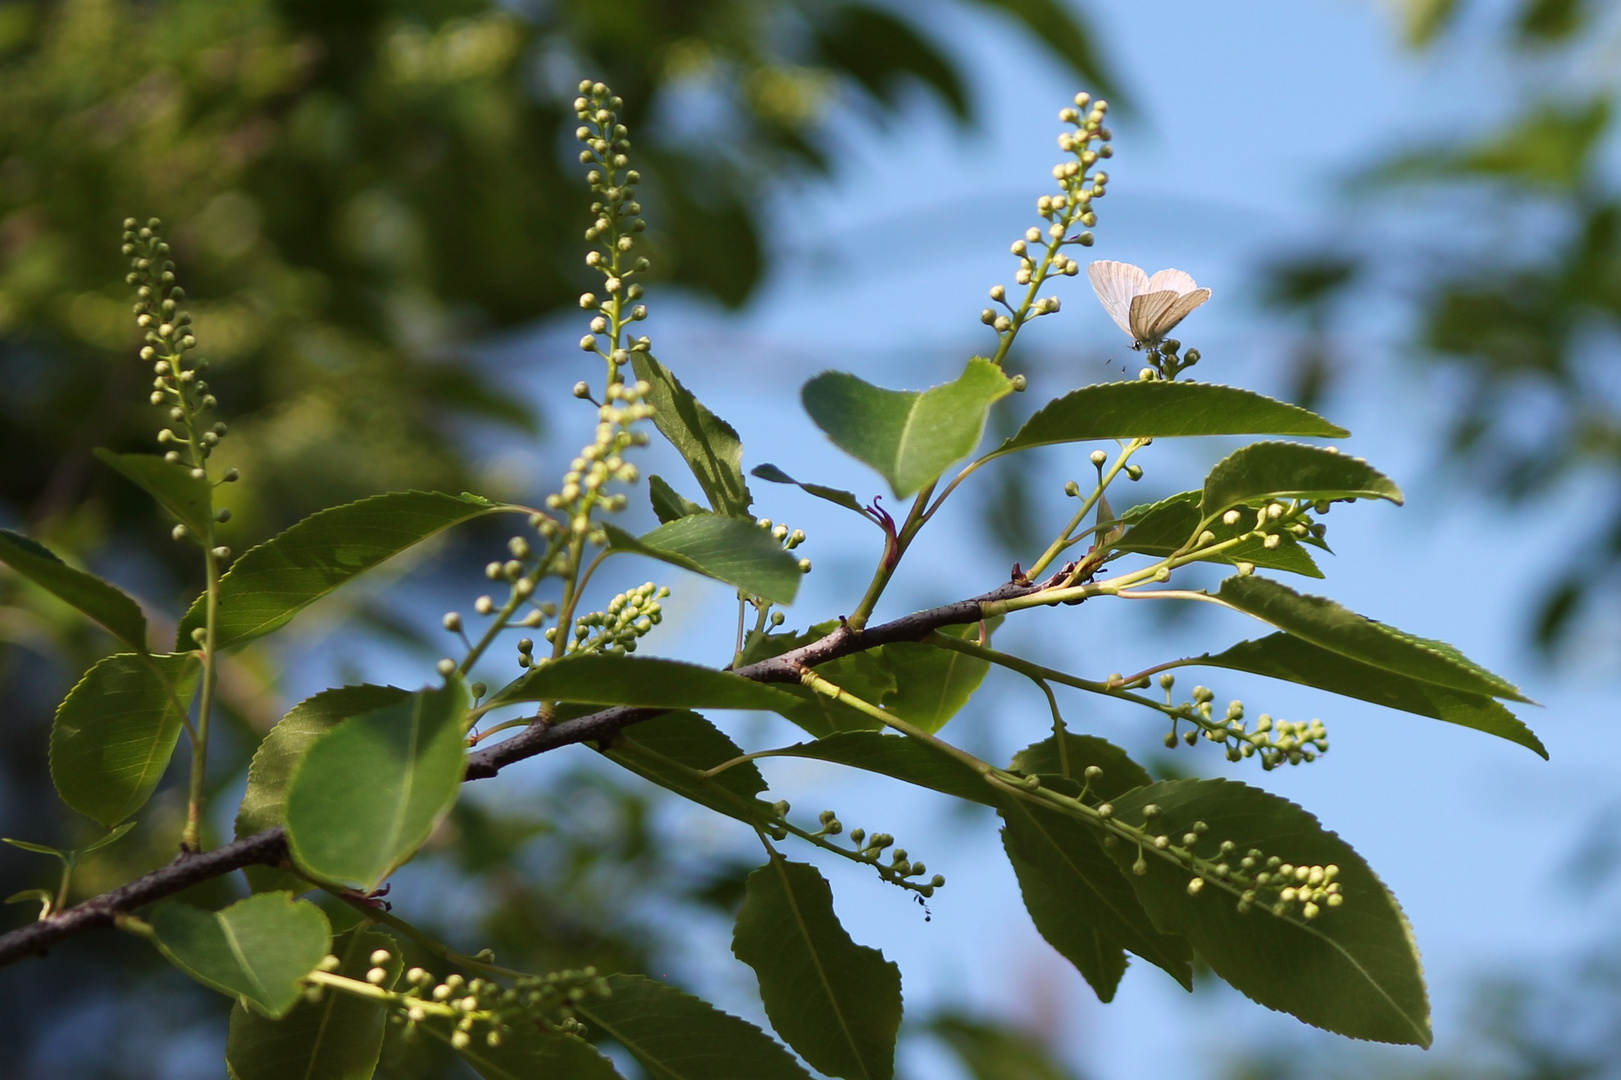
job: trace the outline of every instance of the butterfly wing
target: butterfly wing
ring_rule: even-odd
[[[1088,274],[1098,298],[1114,322],[1126,333],[1131,334],[1130,313],[1133,297],[1144,290],[1148,280],[1145,271],[1135,265],[1109,260],[1096,260],[1089,265]]]
[[[1156,272],[1147,279],[1145,292],[1155,292],[1165,290],[1172,290],[1180,295],[1195,291],[1198,287],[1192,276],[1183,271],[1171,267]]]
[[[1128,331],[1138,343],[1149,343],[1158,341],[1173,322],[1166,322],[1167,315],[1179,301],[1179,295],[1170,289],[1136,295],[1130,302]]]

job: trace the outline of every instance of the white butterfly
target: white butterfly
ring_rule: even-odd
[[[1088,274],[1099,299],[1115,323],[1134,338],[1134,347],[1156,344],[1191,312],[1210,298],[1212,290],[1198,287],[1190,275],[1179,269],[1163,269],[1150,276],[1140,267],[1116,261],[1098,260],[1089,265]]]

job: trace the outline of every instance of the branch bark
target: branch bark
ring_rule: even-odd
[[[56,944],[89,928],[112,925],[118,914],[129,912],[204,881],[256,864],[276,865],[288,857],[285,832],[278,826],[202,854],[184,855],[172,864],[84,902],[64,912],[0,936],[0,967],[43,953]],[[1012,582],[979,596],[919,612],[857,632],[844,623],[821,639],[781,655],[739,668],[734,674],[760,682],[798,683],[806,668],[889,643],[920,640],[941,627],[973,623],[982,619],[982,604],[1036,593],[1051,583]],[[668,709],[617,707],[551,725],[534,724],[512,737],[469,755],[465,780],[491,778],[508,765],[568,745],[606,740],[627,726],[665,714]]]

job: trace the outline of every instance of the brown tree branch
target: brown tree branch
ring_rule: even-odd
[[[170,865],[82,903],[61,913],[0,936],[0,967],[45,951],[67,938],[92,927],[112,925],[118,914],[132,911],[198,883],[256,864],[276,865],[289,857],[284,830],[277,826],[202,854],[183,856]],[[806,668],[893,642],[919,641],[938,628],[979,622],[985,602],[1028,595],[1056,582],[1043,583],[1011,582],[983,595],[915,613],[858,632],[843,624],[817,641],[778,656],[736,669],[735,674],[760,682],[797,683]],[[534,724],[513,737],[469,755],[465,780],[491,778],[509,764],[569,745],[606,740],[627,726],[662,715],[669,709],[617,707],[550,725]]]

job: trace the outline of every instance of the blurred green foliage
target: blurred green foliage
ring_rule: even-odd
[[[542,419],[479,346],[576,306],[587,208],[576,162],[571,103],[581,76],[607,79],[626,100],[651,223],[649,255],[669,284],[728,305],[742,304],[770,267],[769,221],[776,184],[828,170],[838,152],[833,121],[891,119],[921,91],[966,125],[974,118],[968,74],[928,30],[928,8],[819,0],[0,0],[0,396],[0,518],[97,567],[173,619],[197,586],[146,500],[93,461],[94,446],[149,450],[161,417],[148,404],[116,238],[125,215],[165,217],[232,433],[226,456],[248,476],[222,538],[238,550],[318,508],[382,491],[421,488],[508,495],[478,473],[469,433],[532,436]],[[467,883],[440,899],[441,931],[468,948],[491,943],[504,960],[542,970],[596,962],[611,970],[649,970],[670,960],[686,919],[740,902],[742,870],[669,842],[647,789],[585,767],[554,772],[526,806],[464,798],[436,847],[410,871],[429,894],[439,864]],[[101,1080],[218,1075],[219,1049],[198,1033],[224,1030],[217,1001],[111,934],[65,946],[50,962],[0,972],[0,1076]],[[45,751],[51,706],[110,642],[10,574],[0,577],[0,834],[80,844],[94,832],[64,811],[49,790]],[[222,671],[222,744],[210,760],[212,789],[234,791],[257,740],[281,712],[274,658],[249,651]],[[963,0],[1019,27],[1096,91],[1110,89],[1081,16],[1059,0]],[[182,800],[162,790],[133,835],[87,860],[74,884],[79,898],[167,862]],[[0,880],[31,885],[51,874],[41,857],[0,849]],[[427,1067],[385,1054],[385,1075],[439,1075],[449,1062]],[[377,617],[369,627],[382,640],[410,640],[412,629]],[[656,917],[630,905],[635,896],[662,898]],[[22,904],[6,910],[9,925],[29,917]]]
[[[1480,128],[1426,138],[1418,150],[1396,152],[1359,175],[1351,189],[1364,212],[1389,202],[1399,214],[1418,207],[1418,220],[1447,222],[1409,242],[1392,243],[1388,230],[1370,230],[1379,239],[1363,246],[1331,245],[1278,260],[1266,293],[1273,305],[1302,314],[1306,327],[1296,366],[1297,387],[1307,399],[1324,391],[1333,369],[1335,332],[1355,327],[1353,295],[1390,294],[1413,308],[1412,352],[1446,363],[1459,378],[1457,400],[1438,403],[1437,414],[1449,424],[1454,463],[1485,492],[1514,502],[1541,497],[1567,479],[1598,478],[1584,554],[1557,571],[1532,618],[1531,635],[1544,650],[1573,641],[1579,630],[1616,630],[1599,622],[1621,592],[1621,295],[1621,182],[1613,163],[1621,138],[1612,57],[1621,40],[1613,5],[1575,0],[1519,0],[1507,5],[1460,0],[1406,0],[1399,6],[1409,44],[1441,55],[1454,48],[1496,51],[1501,93],[1482,103]]]

